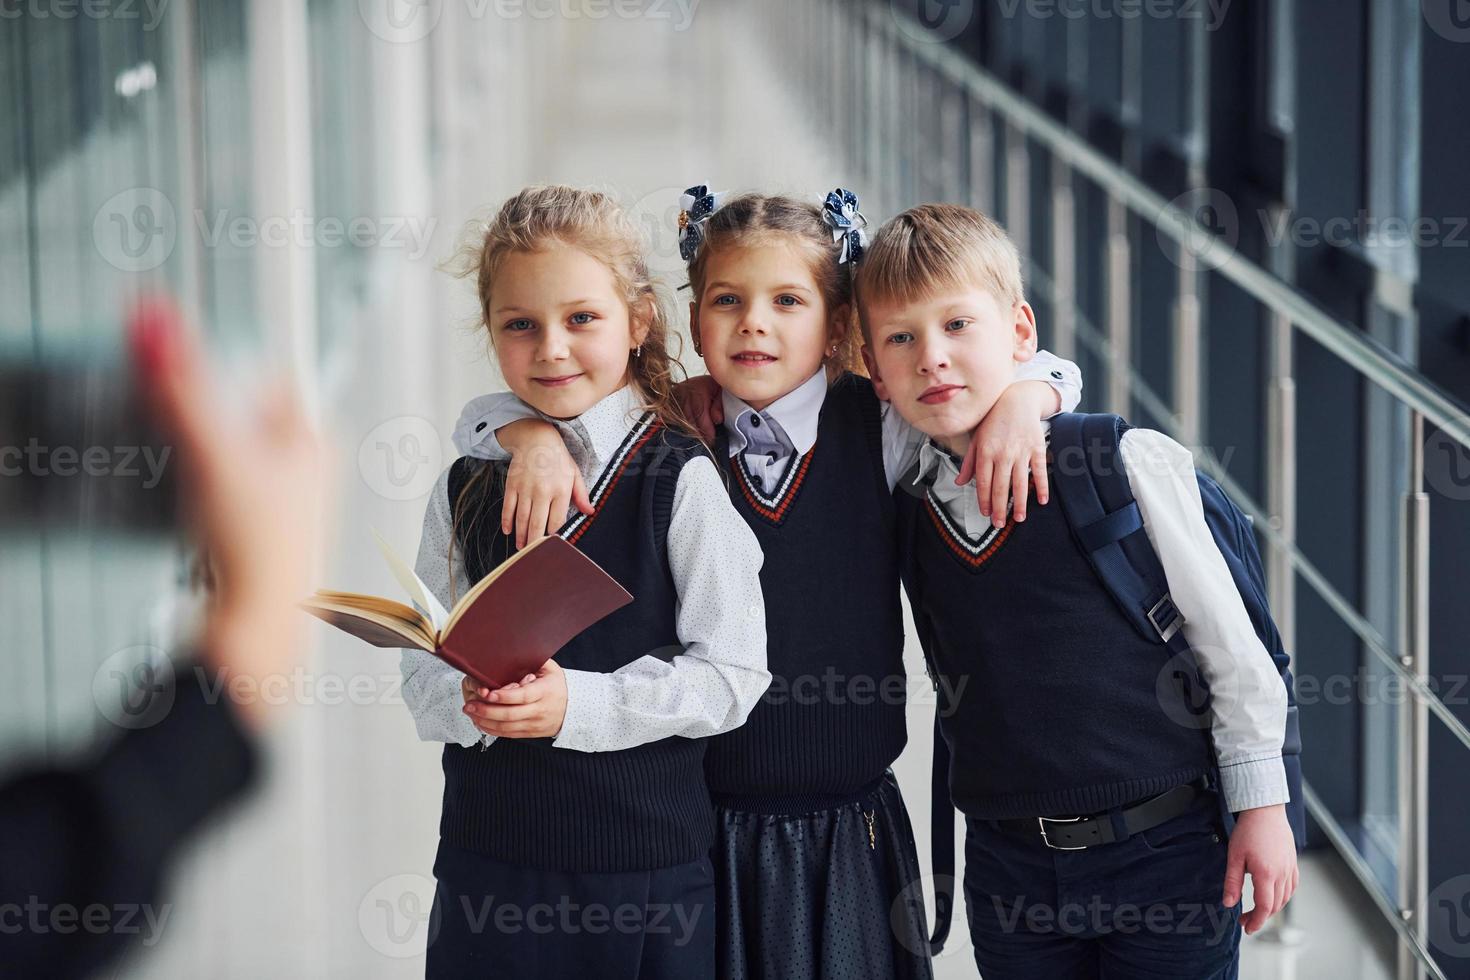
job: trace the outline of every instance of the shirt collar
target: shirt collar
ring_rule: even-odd
[[[917,485],[931,477],[936,477],[928,482],[935,487],[943,487],[946,491],[954,485],[954,480],[958,477],[962,460],[955,457],[931,438],[925,438],[919,449],[918,463],[913,484]],[[1043,432],[1049,437],[1051,423],[1048,419],[1042,421]],[[974,486],[974,476],[963,486]]]
[[[565,432],[569,428],[574,431],[579,428],[594,456],[594,472],[599,471],[606,462],[611,459],[645,410],[637,391],[632,384],[628,384],[602,399],[573,421],[554,423]]]
[[[747,441],[738,424],[743,415],[754,413],[774,422],[786,435],[797,454],[803,455],[811,449],[816,439],[820,413],[828,388],[825,365],[804,382],[758,413],[746,403],[726,390],[722,391],[724,426],[729,438],[729,455],[733,456],[745,449]]]
[[[931,438],[926,438],[920,445],[916,474],[913,482],[916,486],[922,482],[928,482],[931,486],[938,485],[942,476],[951,485],[959,472],[959,461]]]

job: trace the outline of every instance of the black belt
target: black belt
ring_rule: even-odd
[[[1186,812],[1195,801],[1208,787],[1208,777],[1202,777],[1192,782],[1176,786],[1166,792],[1120,811],[1126,834],[1120,837],[1115,833],[1112,814],[1066,818],[1043,817],[986,821],[994,828],[1034,837],[1038,835],[1047,847],[1059,850],[1081,850],[1092,846],[1124,840],[1142,831],[1150,829]]]

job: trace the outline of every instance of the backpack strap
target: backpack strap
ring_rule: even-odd
[[[935,895],[935,924],[930,940],[930,954],[935,957],[944,949],[951,927],[956,886],[956,856],[954,838],[955,809],[949,786],[950,751],[941,729],[940,721],[942,709],[936,707],[933,735],[933,758],[931,778],[931,861]]]
[[[1184,647],[1180,629],[1184,620],[1170,597],[1162,565],[1142,530],[1143,524],[1120,454],[1121,437],[1129,426],[1116,415],[1065,413],[1052,419],[1050,442],[1052,464],[1050,477],[1071,529],[1100,578],[1128,620],[1146,640]]]
[[[1161,644],[1188,669],[1180,681],[1198,685],[1201,695],[1196,708],[1192,697],[1190,710],[1202,714],[1209,710],[1209,686],[1181,629],[1185,620],[1172,600],[1163,566],[1143,529],[1143,523],[1121,455],[1121,438],[1130,427],[1119,415],[1068,413],[1054,417],[1050,431],[1051,479],[1069,525],[1097,575],[1127,619],[1144,639]],[[1218,787],[1219,778],[1211,728],[1205,724],[1199,728],[1209,747],[1212,782]]]

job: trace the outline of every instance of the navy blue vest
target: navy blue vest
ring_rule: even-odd
[[[1208,724],[1190,711],[1165,647],[1143,640],[1114,602],[1073,537],[1061,505],[1028,503],[1026,520],[970,541],[932,499],[915,497],[900,485],[896,490],[901,540],[910,544],[903,577],[927,656],[940,681],[941,730],[953,753],[949,777],[955,805],[969,816],[992,819],[1093,814],[1152,795],[1207,773],[1213,764]]]
[[[713,822],[702,767],[706,740],[673,737],[625,750],[591,753],[553,747],[552,739],[496,739],[488,748],[447,745],[443,755],[445,787],[440,833],[449,842],[517,865],[576,872],[606,872],[653,869],[694,861],[706,854],[713,840]],[[597,512],[590,517],[576,516],[560,533],[617,579],[636,599],[572,639],[555,657],[563,668],[610,672],[649,653],[667,660],[682,651],[675,629],[677,594],[663,543],[681,466],[704,450],[696,441],[647,422],[634,427],[591,491]],[[464,548],[467,575],[473,583],[515,551],[513,540],[500,533],[499,517],[505,465],[463,457],[452,466],[448,485],[451,511],[473,472],[491,465],[494,490],[482,507]]]
[[[826,394],[813,447],[807,454],[793,458],[772,496],[763,494],[759,480],[749,476],[740,453],[730,459],[723,428],[716,449],[735,505],[760,542],[764,555],[761,579],[767,618],[768,664],[774,680],[742,727],[712,738],[705,766],[711,790],[719,796],[799,798],[821,806],[822,797],[847,795],[880,777],[906,742],[904,644],[892,507],[882,464],[879,404],[868,379],[848,374],[834,383]]]

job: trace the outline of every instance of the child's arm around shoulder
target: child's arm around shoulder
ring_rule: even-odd
[[[1057,413],[1073,411],[1080,402],[1082,375],[1076,364],[1042,349],[1016,366],[1013,381],[1001,399],[980,424],[960,471],[960,484],[974,478],[982,515],[991,516],[997,527],[1005,524],[1008,500],[1014,502],[1014,519],[1025,521],[1029,478],[1035,478],[1038,502],[1044,505],[1050,497],[1045,462],[1046,441],[1040,422]],[[882,420],[884,468],[890,491],[898,479],[917,459],[924,437],[889,404],[884,402]]]
[[[678,478],[667,537],[668,562],[678,594],[676,632],[684,651],[667,661],[647,654],[610,674],[566,669],[567,710],[554,745],[591,752],[622,749],[672,736],[705,737],[739,727],[771,682],[766,659],[765,609],[758,575],[764,558],[754,534],[735,510],[712,460],[701,454],[685,463]]]
[[[483,395],[467,402],[455,427],[453,441],[461,453],[491,460],[510,459],[501,516],[502,533],[515,535],[516,548],[524,548],[531,540],[554,533],[565,523],[570,506],[589,514],[593,511],[585,482],[557,429],[510,392]]]

